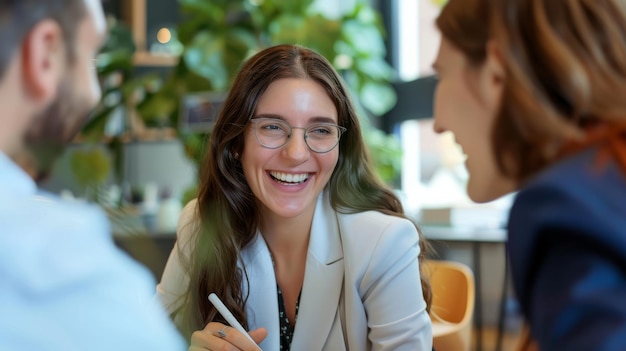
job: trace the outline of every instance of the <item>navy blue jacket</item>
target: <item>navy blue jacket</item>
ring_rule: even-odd
[[[510,213],[508,249],[515,291],[521,305],[523,313],[531,327],[533,337],[538,343],[541,350],[592,350],[597,351],[626,350],[626,175],[612,160],[599,165],[596,149],[589,149],[555,164],[527,183],[517,196]]]

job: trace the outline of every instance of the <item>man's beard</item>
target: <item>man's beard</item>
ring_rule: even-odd
[[[90,108],[85,102],[80,100],[79,96],[70,84],[68,78],[59,84],[57,98],[41,113],[33,119],[33,123],[27,131],[24,139],[25,147],[25,154],[21,155],[22,165],[33,178],[38,183],[48,178],[56,161],[63,153],[67,145],[81,130],[87,118]]]

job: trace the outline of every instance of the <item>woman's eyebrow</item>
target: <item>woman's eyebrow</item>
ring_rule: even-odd
[[[329,123],[334,124],[338,122],[333,119],[333,118],[321,116],[316,116],[309,119],[309,122],[322,123]]]
[[[254,118],[266,118],[277,119],[285,121],[285,120],[282,116],[274,114],[257,114],[259,115],[255,115]]]
[[[309,118],[307,122],[308,123],[329,123],[334,124],[338,123],[334,119],[330,117],[320,116],[314,116],[310,118]],[[267,118],[278,119],[286,122],[286,119],[282,116],[275,114],[267,113],[269,114],[259,114],[254,116],[254,118]]]

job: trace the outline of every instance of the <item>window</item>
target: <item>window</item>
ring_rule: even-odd
[[[439,12],[439,7],[431,0],[391,0],[391,19],[388,26],[391,33],[396,33],[395,46],[392,50],[396,52],[393,56],[397,58],[395,63],[398,73],[398,78],[405,81],[432,74],[431,65],[435,58],[440,38],[440,35],[436,29],[434,21]]]

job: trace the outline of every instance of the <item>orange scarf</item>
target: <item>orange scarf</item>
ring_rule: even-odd
[[[570,155],[588,147],[595,146],[599,146],[598,164],[603,165],[611,159],[613,159],[626,175],[626,123],[612,123],[608,122],[596,124],[588,128],[585,139],[581,141],[574,141],[567,143],[563,149],[562,156]]]

